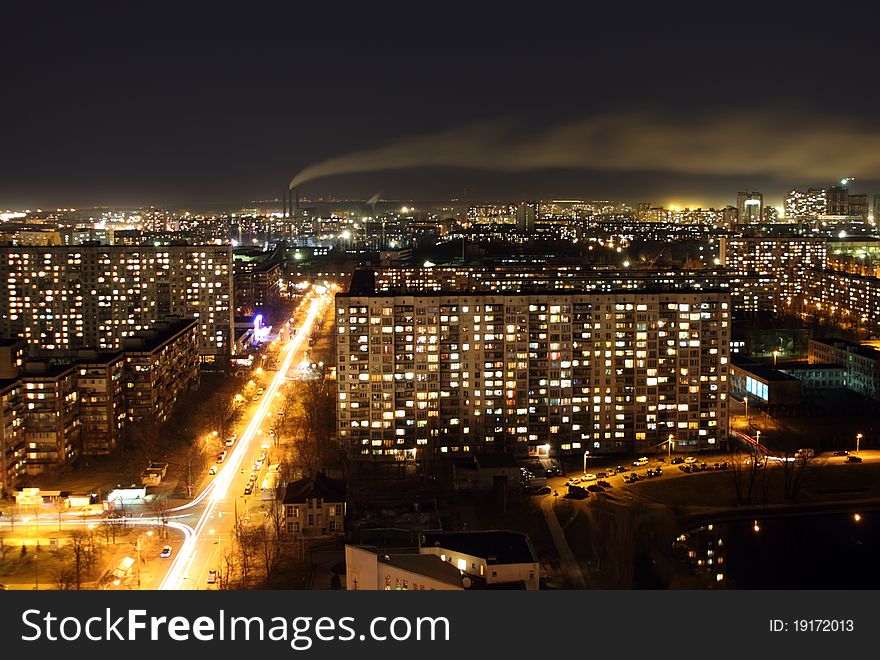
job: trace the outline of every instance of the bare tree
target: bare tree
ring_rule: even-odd
[[[80,530],[74,530],[70,536],[70,550],[72,554],[73,562],[73,576],[76,590],[80,590],[82,582],[84,577],[88,576],[96,559],[97,551],[91,534]]]

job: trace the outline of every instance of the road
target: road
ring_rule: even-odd
[[[252,496],[245,498],[243,492],[250,476],[252,466],[264,450],[260,445],[270,438],[262,428],[276,401],[276,395],[289,377],[289,373],[304,359],[308,337],[316,320],[325,313],[332,302],[332,293],[312,298],[308,313],[296,332],[284,345],[278,368],[253,412],[244,432],[230,451],[213,481],[190,502],[171,511],[174,516],[185,512],[188,524],[184,532],[186,537],[172,562],[159,588],[163,590],[194,589],[210,588],[208,581],[209,570],[224,570],[223,561],[226,550],[233,540],[236,517],[245,518],[265,515],[259,505],[259,482],[266,469],[263,467]]]

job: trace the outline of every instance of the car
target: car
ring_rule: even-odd
[[[606,489],[612,488],[612,484],[610,482],[603,480],[599,480],[601,481],[597,481],[597,485],[598,485]]]
[[[225,459],[227,455],[227,451],[223,451],[218,454],[216,461],[218,463],[222,463]]]
[[[662,467],[659,466],[655,468],[655,474],[658,476],[662,475],[663,472]]]
[[[591,484],[591,485],[587,487],[587,490],[591,492],[600,493],[604,493],[605,489],[600,486],[596,484]]]
[[[859,456],[855,455],[848,455],[847,458],[847,462],[854,463],[862,463],[863,459]]]
[[[551,493],[553,491],[550,487],[545,485],[545,486],[532,487],[528,487],[525,489],[528,494],[533,495],[546,495]]]
[[[679,464],[679,468],[682,472],[689,473],[692,471],[692,470],[690,465],[682,464],[680,466]]]
[[[260,461],[265,461],[266,459],[266,452],[261,452],[258,459]]]
[[[815,457],[815,451],[811,448],[799,448],[795,454],[795,458],[801,458],[805,460],[811,459]]]
[[[216,475],[217,473],[217,466],[213,464],[209,470],[209,475]]]
[[[265,390],[265,389],[261,387],[257,389],[257,394],[260,395],[264,394]]]
[[[561,467],[557,466],[555,466],[551,468],[547,471],[552,473],[552,476],[562,476],[563,472]]]
[[[624,473],[629,471],[629,468],[625,466],[620,465],[616,467],[616,471],[619,473]]]
[[[172,552],[172,547],[168,545],[165,545],[161,551],[159,556],[162,558],[168,558],[171,556]]]
[[[730,468],[731,466],[730,462],[729,462],[726,461],[721,464],[721,469],[725,470]]]
[[[584,473],[582,480],[585,481],[594,481],[597,479],[597,475],[592,473],[586,473],[585,475]]]
[[[674,465],[683,463],[684,459],[681,457],[675,457],[670,460],[670,464]]]
[[[253,491],[253,487],[250,483],[245,487],[244,491],[244,495],[251,495]]]
[[[632,483],[637,481],[641,478],[638,474],[634,473],[633,472],[630,476],[630,482]]]
[[[838,450],[840,451],[835,451],[833,455],[836,456],[848,456],[849,452],[845,450]]]
[[[569,486],[577,484],[581,481],[580,477],[571,477],[566,483],[567,486]]]
[[[259,470],[262,469],[264,461],[261,459],[260,459],[256,461],[255,466],[255,470]]]
[[[207,583],[209,584],[213,584],[217,582],[217,571],[212,569],[208,571],[207,579]]]
[[[617,470],[616,469],[612,467],[613,468],[607,468],[606,470],[607,476],[612,476],[616,474],[617,472]]]
[[[649,478],[654,478],[652,477],[658,476],[658,473],[653,469],[648,469],[645,475]]]
[[[255,395],[252,397],[252,401],[255,402],[259,400],[259,395]]]
[[[603,471],[599,471],[601,472],[596,473],[597,478],[603,479],[607,477],[608,476],[607,472]]]
[[[266,442],[265,442],[261,444],[261,449],[266,450],[268,450],[270,446],[270,443]]]
[[[698,460],[694,457],[689,457],[691,456],[684,458],[684,463],[690,465],[696,464]]]
[[[701,462],[699,468],[702,471],[704,471],[708,469],[708,466],[706,462]]]
[[[225,442],[225,446],[229,447],[233,446],[236,440],[236,436],[232,436],[228,438],[227,438]]]
[[[640,467],[648,464],[649,461],[647,457],[642,457],[632,462],[634,463],[631,464],[635,467]]]
[[[574,485],[569,487],[567,496],[571,498],[578,499],[582,499],[588,497],[589,493],[584,487]]]

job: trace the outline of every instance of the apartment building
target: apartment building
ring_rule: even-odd
[[[107,455],[113,452],[121,441],[126,422],[127,410],[124,383],[125,357],[122,351],[101,352],[90,350],[79,351],[79,359],[75,365],[76,371],[76,386],[79,392],[80,402],[79,416],[81,423],[82,455]]]
[[[282,510],[282,528],[287,535],[296,538],[338,537],[344,536],[344,524],[346,509],[346,482],[330,478],[318,472],[313,477],[303,479],[288,483],[282,490],[281,506]]]
[[[338,437],[363,459],[394,460],[503,451],[524,456],[655,451],[672,436],[678,450],[710,449],[726,444],[730,309],[730,293],[710,290],[593,292],[380,294],[366,295],[353,284],[352,292],[336,296]]]
[[[197,387],[200,379],[199,362],[199,325],[195,320],[167,317],[148,330],[143,330],[126,339],[123,346],[125,365],[124,383],[128,422],[151,420],[162,422],[167,420],[179,398],[187,390]]]
[[[880,399],[880,351],[870,346],[853,343],[835,339],[810,339],[808,345],[808,358],[810,363],[838,365],[844,367],[843,386],[865,396],[876,400]]]
[[[12,491],[16,481],[25,475],[26,460],[23,440],[22,383],[17,379],[0,379],[0,496],[4,496]]]
[[[219,245],[177,246],[134,246],[78,245],[42,247],[0,247],[0,336],[22,338],[29,344],[32,355],[42,352],[73,351],[85,347],[112,350],[121,348],[124,340],[169,314],[196,319],[199,325],[198,348],[203,360],[208,361],[231,355],[233,340],[233,314],[232,247]]]
[[[43,362],[28,362],[21,376],[23,429],[21,440],[24,446],[27,474],[38,474],[48,469],[68,465],[81,454],[81,424],[79,416],[79,393],[76,386],[77,372],[73,364],[56,366]]]
[[[798,312],[804,299],[810,295],[810,283],[813,272],[826,268],[827,260],[827,239],[823,237],[803,237],[734,236],[719,238],[719,262],[737,276],[749,275],[759,280],[749,295],[754,296],[736,307],[752,311]]]

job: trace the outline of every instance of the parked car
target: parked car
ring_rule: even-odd
[[[601,493],[605,492],[605,489],[600,486],[596,484],[592,484],[586,488],[588,491],[597,493]]]
[[[601,481],[597,481],[597,485],[598,485],[606,489],[612,488],[612,484],[610,482],[603,480],[599,480]]]
[[[616,467],[616,471],[619,473],[624,473],[629,471],[629,468],[625,466],[620,465]]]
[[[567,486],[571,486],[580,483],[581,479],[578,477],[571,477],[566,483]]]
[[[845,450],[834,451],[834,456],[848,456],[849,452]]]
[[[854,455],[848,455],[847,458],[847,462],[854,463],[860,463],[862,462],[862,458],[860,456]]]
[[[649,460],[647,457],[642,457],[632,462],[634,463],[631,464],[635,467],[640,467],[648,464]]]
[[[697,463],[697,459],[694,457],[687,457],[684,459],[684,463],[687,464],[691,465]]]
[[[670,464],[680,464],[684,462],[684,459],[681,457],[675,457],[670,460]]]
[[[545,485],[545,486],[528,487],[525,489],[528,494],[533,495],[544,495],[549,494],[553,491],[550,487]]]
[[[213,570],[209,570],[207,578],[207,583],[209,584],[213,584],[217,582],[217,571],[212,569]]]
[[[164,546],[160,553],[160,557],[163,558],[168,558],[171,556],[172,552],[172,547],[168,545]]]
[[[658,473],[653,469],[648,469],[645,475],[649,478],[654,478],[652,477],[658,476]]]
[[[679,465],[679,468],[682,472],[689,473],[692,471],[691,466],[686,464],[683,464]]]
[[[608,475],[605,471],[601,471],[597,473],[596,474],[597,478],[602,479],[606,478]]]
[[[597,475],[592,473],[585,473],[582,479],[584,481],[594,481],[597,479]]]
[[[244,495],[251,495],[253,491],[253,485],[249,483],[250,484],[247,484],[244,490]]]
[[[588,491],[584,487],[580,486],[573,485],[568,487],[568,496],[574,498],[579,499],[583,499],[589,495]]]
[[[217,466],[213,464],[209,470],[209,475],[216,475],[217,473]]]
[[[227,455],[227,451],[224,450],[218,454],[216,462],[218,463],[222,463],[225,459]]]

